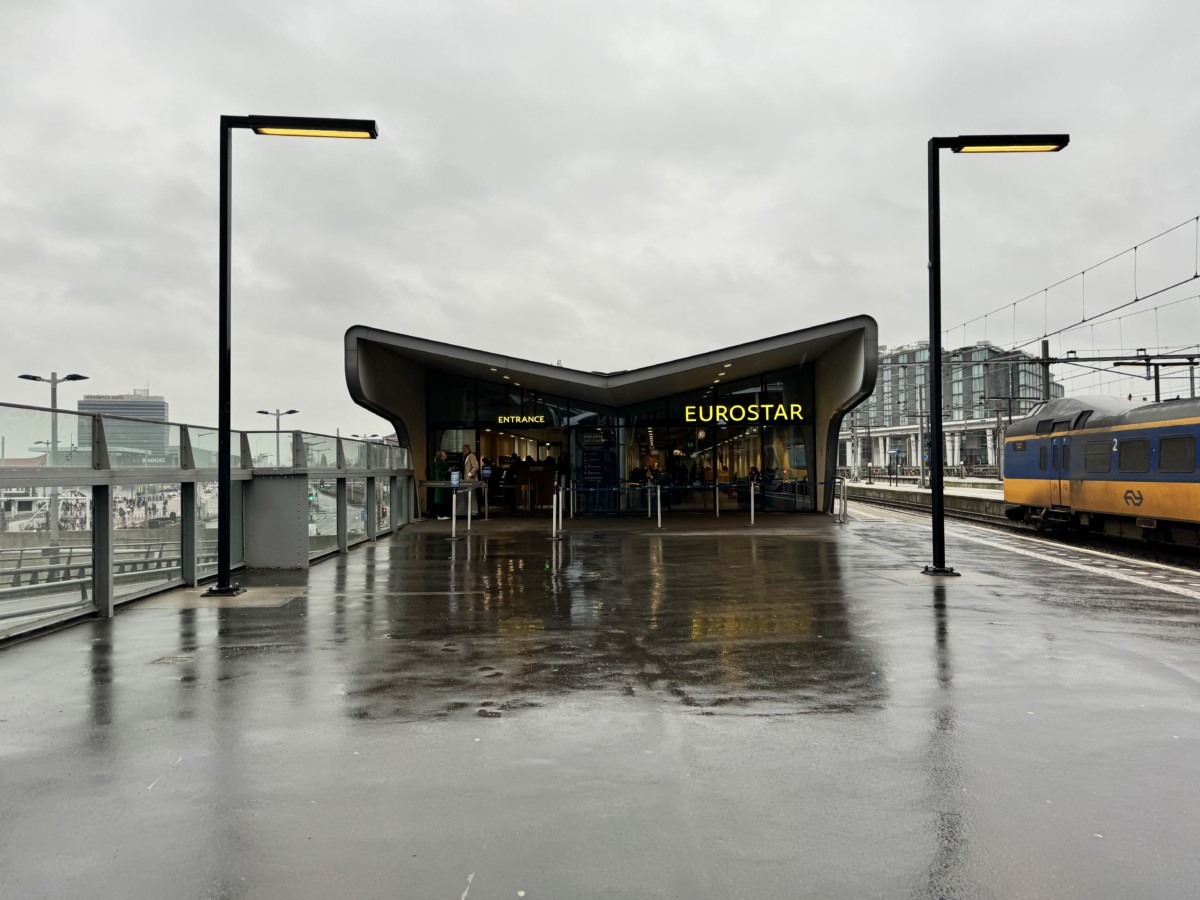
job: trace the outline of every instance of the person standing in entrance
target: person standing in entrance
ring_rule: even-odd
[[[480,465],[477,456],[473,453],[469,444],[464,444],[462,448],[463,460],[463,481],[478,481],[480,476]],[[475,499],[479,488],[474,488],[469,493],[472,516],[478,513],[479,506]]]
[[[445,451],[440,448],[436,453],[433,465],[433,480],[438,482],[449,481],[450,471]],[[433,512],[437,519],[447,519],[448,488],[437,487],[434,489]]]

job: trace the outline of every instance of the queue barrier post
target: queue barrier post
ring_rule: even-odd
[[[457,489],[451,487],[452,503],[452,514],[451,518],[452,526],[452,533],[449,539],[451,541],[456,541],[461,540],[456,533],[456,526],[457,518],[456,514],[457,502]]]
[[[557,484],[552,495],[551,524],[551,535],[549,539],[552,541],[559,541],[562,539],[557,529],[559,512],[560,498],[560,492]]]
[[[720,506],[719,502],[720,498],[719,491],[719,482],[715,477],[715,471],[714,474],[714,506],[716,518],[720,518]]]
[[[752,527],[755,525],[755,485],[753,479],[748,479],[749,489],[750,515],[750,519],[749,526]]]
[[[655,497],[657,508],[657,516],[658,528],[662,529],[662,517],[661,494],[661,485],[655,485]]]

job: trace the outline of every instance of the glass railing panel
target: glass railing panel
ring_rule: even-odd
[[[365,442],[342,439],[342,447],[346,468],[368,468],[369,461],[370,445]]]
[[[306,465],[310,468],[328,468],[332,469],[337,467],[337,439],[333,437],[304,433],[302,437],[304,448]]]
[[[155,422],[104,416],[102,420],[107,445],[110,464],[113,468],[178,468],[180,464],[180,427],[169,423]]]
[[[365,506],[366,484],[366,478],[362,477],[346,478],[347,488],[347,538],[348,544],[354,544],[366,540],[366,525],[368,512]]]
[[[192,449],[193,461],[196,468],[215,469],[219,464],[219,432],[216,428],[197,426],[187,426],[188,434]],[[232,468],[237,469],[241,468],[241,432],[231,432],[230,463]]]
[[[372,469],[384,469],[388,467],[389,453],[389,449],[387,445],[374,443],[369,445],[369,451],[370,465]]]
[[[92,416],[65,412],[0,406],[0,468],[60,467],[87,468],[92,467]]]
[[[292,439],[292,432],[246,432],[250,451],[252,468],[293,468]]]
[[[375,479],[376,519],[376,528],[377,534],[383,533],[388,529],[389,517],[389,510],[392,505],[391,488],[391,477],[386,475]]]
[[[40,626],[50,619],[91,610],[93,606],[92,555],[92,494],[90,486],[6,488],[0,495],[0,637],[8,637]]]
[[[308,481],[308,535],[310,559],[337,550],[336,479],[311,476]]]
[[[395,447],[392,450],[392,469],[411,469],[411,458],[409,448]]]
[[[218,554],[218,481],[206,481],[196,483],[197,567],[198,577],[203,578],[216,574]],[[240,566],[244,561],[243,516],[242,500],[244,482],[236,481],[231,483],[231,565]]]
[[[153,589],[182,583],[182,527],[180,517],[180,483],[144,483],[115,486],[113,490],[113,575],[115,596],[118,601]]]

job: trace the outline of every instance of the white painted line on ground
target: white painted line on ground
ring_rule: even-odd
[[[968,541],[998,548],[1033,558],[1069,567],[1133,584],[1145,588],[1152,588],[1186,597],[1195,600],[1200,600],[1200,592],[1114,570],[1064,558],[1058,555],[1053,555],[1013,546],[1006,541],[999,541],[994,538],[987,539],[956,532],[956,536]]]

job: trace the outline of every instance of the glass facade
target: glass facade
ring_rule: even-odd
[[[427,458],[430,468],[437,450],[444,450],[452,470],[462,468],[462,446],[469,445],[479,456],[494,509],[530,510],[549,506],[556,480],[572,487],[576,513],[645,510],[647,489],[659,488],[665,509],[749,509],[751,480],[755,483],[756,507],[761,510],[813,510],[816,474],[809,462],[814,432],[806,414],[813,404],[811,366],[804,366],[715,384],[705,389],[616,408],[530,390],[516,383],[475,380],[430,371],[427,392]]]

